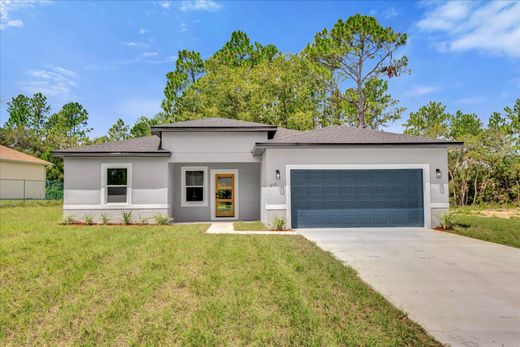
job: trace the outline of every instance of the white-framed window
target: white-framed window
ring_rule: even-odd
[[[131,205],[131,195],[132,187],[131,189],[132,166],[128,163],[110,163],[108,164],[102,164],[102,200],[104,204],[127,205]]]
[[[208,186],[208,172],[207,167],[181,167],[181,207],[202,206],[208,206],[207,194]]]

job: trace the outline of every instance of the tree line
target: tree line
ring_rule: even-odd
[[[399,53],[399,49],[406,45],[408,35],[381,26],[374,17],[355,15],[345,20],[338,20],[332,28],[319,31],[300,53],[284,53],[274,45],[253,42],[245,32],[235,31],[221,49],[205,60],[198,51],[180,50],[173,71],[166,74],[166,83],[160,112],[152,117],[141,116],[132,126],[119,118],[104,136],[91,139],[87,112],[79,103],[69,103],[52,115],[44,97],[40,92],[31,97],[20,95],[8,102],[9,119],[0,132],[0,141],[10,146],[36,155],[55,164],[48,174],[50,179],[62,179],[63,173],[61,160],[50,156],[50,151],[55,149],[149,135],[151,125],[217,116],[271,124],[292,129],[305,130],[337,124],[374,129],[382,129],[402,117],[406,110],[387,90],[390,79],[409,73],[407,57]],[[466,141],[466,147],[449,151],[451,201],[458,204],[519,201],[518,117],[520,105],[518,99],[514,106],[505,108],[504,112],[491,114],[489,123],[485,127],[477,116],[459,111],[452,115],[445,111],[446,107],[438,102],[432,102],[411,113],[405,124],[405,133],[409,134]]]

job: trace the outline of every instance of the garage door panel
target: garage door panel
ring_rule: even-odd
[[[396,226],[424,226],[422,169],[404,169],[401,170],[291,170],[291,211],[293,227],[353,227]]]

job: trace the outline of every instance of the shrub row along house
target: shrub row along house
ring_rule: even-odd
[[[222,118],[208,118],[197,120],[154,126],[152,136],[56,151],[55,154],[64,158],[65,177],[64,186],[64,213],[82,218],[87,214],[99,219],[102,212],[118,217],[125,211],[132,211],[135,215],[148,216],[166,214],[179,221],[260,220],[269,224],[276,216],[286,218],[289,228],[385,227],[390,226],[436,226],[439,216],[449,208],[447,151],[450,146],[456,146],[462,143],[344,126],[335,126],[307,131],[296,131],[263,124]]]

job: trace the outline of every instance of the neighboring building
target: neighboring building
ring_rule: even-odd
[[[0,199],[45,199],[46,166],[53,164],[35,157],[9,148],[4,146],[0,145]]]
[[[365,129],[336,126],[301,132],[263,124],[220,118],[207,118],[152,127],[152,136],[56,151],[55,154],[64,158],[64,212],[80,218],[86,214],[91,214],[98,218],[102,212],[120,220],[122,211],[132,211],[135,217],[168,214],[177,221],[260,220],[268,224],[276,216],[285,217],[292,228],[335,227],[431,226],[438,225],[438,217],[449,208],[448,191],[448,147],[462,143]]]

